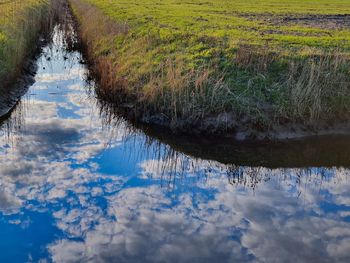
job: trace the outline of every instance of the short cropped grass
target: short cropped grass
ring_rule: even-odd
[[[4,92],[4,88],[19,74],[26,59],[32,52],[36,48],[38,32],[40,31],[44,23],[48,21],[49,11],[49,0],[0,0],[0,84],[1,92]]]
[[[350,109],[350,1],[346,0],[183,0],[145,0],[141,1],[121,0],[69,0],[81,26],[81,34],[101,84],[101,94],[114,101],[121,93],[129,95],[136,101],[141,118],[159,113],[174,127],[184,125],[203,124],[208,117],[219,116],[223,113],[233,113],[236,121],[253,126],[258,129],[266,129],[277,123],[283,124],[289,122],[317,125],[348,118]],[[230,126],[227,122],[222,125],[216,125],[218,129]]]

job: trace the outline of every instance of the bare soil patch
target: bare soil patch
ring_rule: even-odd
[[[251,20],[258,20],[274,25],[278,26],[285,25],[298,25],[311,27],[316,28],[326,29],[341,30],[350,29],[350,14],[326,15],[313,14],[307,15],[282,15],[260,14],[244,14],[242,16]]]

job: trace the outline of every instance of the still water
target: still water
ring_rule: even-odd
[[[350,262],[350,171],[342,162],[328,163],[326,167],[311,163],[307,168],[293,162],[271,165],[255,163],[244,165],[254,159],[254,147],[251,147],[252,157],[236,163],[224,158],[231,153],[212,145],[210,154],[201,154],[201,149],[191,154],[133,127],[124,120],[113,115],[96,97],[93,83],[86,81],[88,72],[79,52],[67,52],[61,30],[56,27],[52,43],[44,49],[38,61],[39,68],[34,83],[13,111],[1,122],[0,156],[0,262],[335,262]],[[289,156],[278,153],[283,160],[288,160]],[[340,159],[346,161],[348,156],[341,155]]]

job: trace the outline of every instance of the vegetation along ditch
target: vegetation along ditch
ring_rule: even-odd
[[[79,34],[92,71],[98,82],[97,94],[101,97],[117,105],[123,114],[134,121],[168,127],[177,132],[227,135],[239,139],[280,139],[329,134],[350,134],[350,98],[350,3],[343,0],[332,1],[331,7],[328,0],[306,1],[241,1],[216,0],[206,1],[194,0],[183,2],[166,0],[161,2],[153,0],[141,1],[67,0],[77,20]],[[49,12],[49,1],[32,0],[20,7],[21,12],[27,12],[29,21],[36,22],[29,6],[36,5],[36,20],[42,22]],[[8,75],[9,68],[17,68],[25,56],[23,52],[16,61],[6,58],[0,63],[8,65],[2,71],[2,79]],[[4,51],[19,48],[6,43],[6,37],[0,37],[0,56],[5,57],[12,53]],[[37,35],[32,32],[23,38],[27,44]],[[16,27],[26,32],[26,27]],[[38,31],[42,26],[37,22]]]
[[[39,55],[41,48],[46,42],[56,20],[60,11],[62,1],[38,0],[28,0],[24,1],[14,0],[0,0],[0,90],[1,94],[0,99],[0,116],[7,114],[25,92],[28,86],[34,82],[34,78],[37,68],[35,59]]]

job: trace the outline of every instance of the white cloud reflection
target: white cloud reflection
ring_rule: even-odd
[[[123,156],[122,164],[136,167],[127,175],[105,174],[100,171],[102,161],[95,157],[107,150],[125,146],[126,125],[122,124],[111,133],[101,127],[100,115],[93,98],[89,97],[81,90],[84,71],[80,67],[58,74],[59,68],[65,66],[60,58],[51,60],[50,75],[44,69],[37,77],[38,83],[31,89],[41,91],[35,96],[30,98],[21,113],[24,119],[20,130],[11,132],[10,138],[3,134],[0,140],[0,210],[5,221],[7,215],[16,215],[30,211],[48,212],[52,214],[54,225],[63,233],[63,237],[53,235],[52,243],[45,244],[54,262],[240,262],[244,261],[267,262],[350,262],[350,233],[349,229],[350,197],[349,170],[344,168],[294,169],[275,169],[244,167],[225,165],[212,161],[196,160],[179,153],[164,158],[144,158],[157,151],[155,144],[143,149],[144,135],[138,135],[126,155],[139,156],[137,164],[127,162],[128,158]],[[27,219],[9,219],[9,223],[31,228],[31,222]],[[59,85],[64,92],[56,100],[47,95]],[[69,112],[66,116],[60,115],[60,107]]]
[[[108,197],[108,214],[104,216],[96,227],[82,234],[83,241],[60,240],[50,245],[49,248],[55,261],[64,262],[69,259],[73,262],[81,261],[92,262],[171,262],[233,262],[240,261],[281,262],[330,262],[336,259],[340,262],[348,262],[349,256],[349,223],[342,220],[340,212],[329,213],[320,207],[324,197],[314,188],[312,183],[305,184],[303,198],[298,200],[290,190],[292,180],[283,181],[279,176],[273,177],[269,183],[261,183],[254,192],[241,185],[234,187],[227,183],[224,176],[216,175],[208,179],[208,187],[190,185],[188,190],[175,196],[156,185],[126,188]],[[332,197],[338,190],[334,180],[324,182],[324,187]],[[73,232],[78,226],[73,222],[64,218],[66,232]],[[291,170],[290,180],[298,176]],[[211,198],[199,189],[211,192]],[[68,248],[75,247],[74,253]],[[342,178],[347,175],[337,174]],[[341,188],[345,185],[342,181]],[[85,214],[80,217],[86,218]]]

